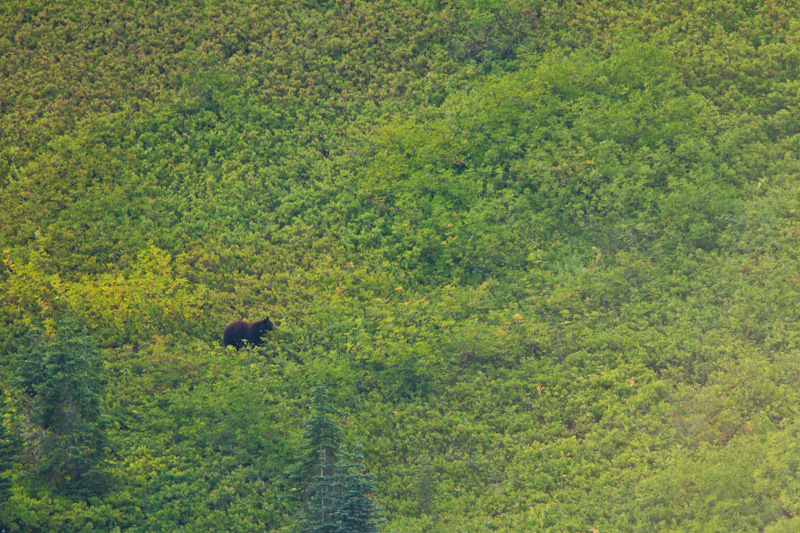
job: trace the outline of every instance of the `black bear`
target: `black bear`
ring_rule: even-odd
[[[223,346],[227,347],[230,345],[234,346],[237,350],[243,347],[245,341],[252,345],[260,345],[262,342],[262,335],[267,331],[272,331],[276,329],[275,325],[271,322],[269,318],[257,322],[235,321],[230,323],[225,327],[223,335]]]

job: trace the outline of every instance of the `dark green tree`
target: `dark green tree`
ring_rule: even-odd
[[[436,473],[432,465],[429,457],[425,457],[413,468],[414,478],[413,486],[417,501],[417,508],[418,518],[426,514],[430,514],[434,498],[434,494],[436,479]]]
[[[300,454],[296,463],[295,481],[299,484],[308,487],[317,476],[326,477],[334,464],[341,445],[342,433],[337,423],[333,417],[335,412],[330,403],[327,389],[319,383],[312,391],[312,397],[309,406],[312,415],[305,421],[303,438],[305,442],[300,448]]]
[[[75,328],[71,319],[66,318],[59,323],[52,335],[37,333],[30,351],[21,355],[18,370],[18,382],[27,397],[27,407],[24,423],[29,427],[25,445],[28,455],[34,465],[31,471],[35,481],[43,481],[62,494],[74,497],[85,498],[102,492],[107,481],[103,466],[107,438],[101,406],[101,399],[105,385],[101,377],[101,363],[98,351],[86,331]]]
[[[303,481],[305,502],[300,526],[303,532],[324,533],[367,532],[376,531],[380,520],[379,510],[371,496],[376,483],[374,475],[366,473],[360,444],[351,453],[341,448],[342,432],[333,417],[334,411],[329,402],[327,390],[318,384],[312,392],[311,415],[305,424],[304,438],[306,442],[301,448],[303,453],[298,457],[297,472],[305,476]]]
[[[320,473],[309,486],[306,492],[307,496],[307,501],[303,511],[301,522],[301,530],[305,533],[333,533],[337,531],[336,522],[337,509],[336,495],[334,491],[334,465],[327,461],[324,455],[320,453]]]
[[[377,484],[375,475],[367,472],[363,461],[362,446],[358,443],[351,452],[340,452],[340,457],[335,466],[331,484],[333,489],[333,521],[335,525],[334,531],[338,533],[353,532],[377,532],[381,519],[379,507],[371,496]]]
[[[377,531],[381,518],[378,507],[371,496],[376,486],[376,480],[374,475],[366,472],[360,444],[351,451],[339,450],[339,459],[327,469],[326,475],[318,475],[310,487],[311,496],[305,510],[302,523],[303,532],[311,533],[345,533],[360,532],[367,533]]]
[[[333,505],[331,480],[336,459],[340,449],[342,433],[333,416],[335,412],[330,403],[327,389],[318,383],[312,391],[312,396],[310,406],[311,416],[305,421],[303,437],[305,442],[300,448],[301,453],[297,459],[294,475],[296,485],[302,486],[304,499],[303,517],[301,523],[303,531],[322,533],[332,531],[334,509]]]

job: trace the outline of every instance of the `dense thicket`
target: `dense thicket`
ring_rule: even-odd
[[[732,531],[795,531],[800,524],[798,311],[800,128],[800,11],[794,2],[725,0],[611,1],[376,0],[85,3],[13,0],[0,4],[0,255],[0,524],[7,531],[297,530],[311,519],[296,482],[310,456],[304,424],[315,383],[326,386],[344,450],[360,441],[364,457],[342,456],[341,477],[366,490],[376,474],[375,498],[389,531]],[[278,324],[263,346],[235,352],[219,345],[225,323],[268,316]]]

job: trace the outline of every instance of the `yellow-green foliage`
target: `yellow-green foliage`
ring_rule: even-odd
[[[0,295],[0,299],[9,310],[11,316],[19,316],[24,326],[30,327],[35,319],[42,320],[52,329],[53,319],[59,310],[68,309],[84,324],[91,329],[103,345],[112,346],[152,340],[155,336],[190,331],[201,312],[203,288],[195,285],[190,291],[188,281],[176,272],[169,255],[152,246],[138,254],[133,264],[123,272],[118,265],[108,264],[105,272],[97,275],[82,274],[74,281],[62,278],[57,272],[51,274],[45,273],[53,268],[53,259],[44,254],[36,254],[27,262],[13,260],[9,251],[5,252],[4,262],[9,272]]]
[[[12,0],[0,4],[0,383],[4,400],[0,439],[0,524],[6,531],[207,531],[294,530],[300,512],[289,482],[313,386],[324,383],[348,445],[360,441],[390,531],[794,531],[799,516],[797,479],[798,279],[800,11],[794,2],[721,0],[631,1],[364,0],[191,2],[83,2]],[[32,392],[20,382],[20,366],[38,326],[53,334],[68,314],[84,327],[102,353],[103,421],[109,444],[103,469],[112,482],[86,499],[69,498],[36,473],[35,437],[25,421]],[[279,325],[259,349],[225,350],[218,344],[226,322],[266,317]]]

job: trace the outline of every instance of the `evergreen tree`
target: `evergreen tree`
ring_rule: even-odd
[[[379,509],[374,500],[370,495],[374,492],[377,482],[374,474],[367,473],[364,465],[361,445],[357,444],[352,452],[341,453],[341,459],[336,463],[332,482],[334,498],[334,517],[335,529],[336,533],[355,532],[361,532],[365,533],[378,531],[380,519]]]
[[[301,522],[301,528],[304,533],[335,533],[339,530],[336,527],[337,504],[333,485],[334,479],[333,472],[334,464],[320,469],[323,474],[318,475],[310,485],[307,491],[308,497]],[[325,459],[321,452],[320,457],[320,464],[324,464]]]
[[[430,513],[433,505],[436,474],[432,465],[430,458],[426,456],[421,459],[417,465],[413,467],[414,479],[413,486],[417,501],[417,516],[420,517]]]
[[[333,417],[335,413],[330,404],[327,389],[319,383],[312,391],[312,399],[310,404],[311,416],[305,421],[303,438],[305,442],[300,448],[301,454],[298,458],[294,481],[307,487],[318,476],[326,477],[334,464],[340,448],[342,435],[341,430]]]
[[[309,406],[311,414],[304,424],[305,428],[303,435],[305,442],[300,448],[302,453],[298,458],[295,474],[295,481],[303,486],[304,502],[302,525],[303,531],[322,533],[332,532],[334,511],[331,478],[336,458],[340,450],[341,430],[333,417],[334,411],[330,404],[327,389],[318,383],[312,391],[312,399]]]
[[[311,415],[305,424],[304,438],[307,442],[300,448],[304,452],[298,459],[298,472],[305,475],[305,492],[306,500],[301,523],[302,532],[314,533],[377,532],[380,517],[377,506],[370,496],[376,484],[374,475],[365,472],[360,444],[350,453],[341,448],[342,433],[332,415],[334,411],[329,402],[327,390],[318,384],[312,392]]]
[[[35,464],[32,472],[36,479],[46,481],[59,493],[84,498],[101,492],[105,484],[105,476],[102,469],[106,440],[106,436],[100,402],[104,386],[100,376],[100,361],[98,351],[85,331],[76,330],[69,318],[60,323],[51,337],[39,334],[35,337],[34,345],[30,352],[21,356],[18,382],[28,397],[26,422],[30,431],[25,444]]]

